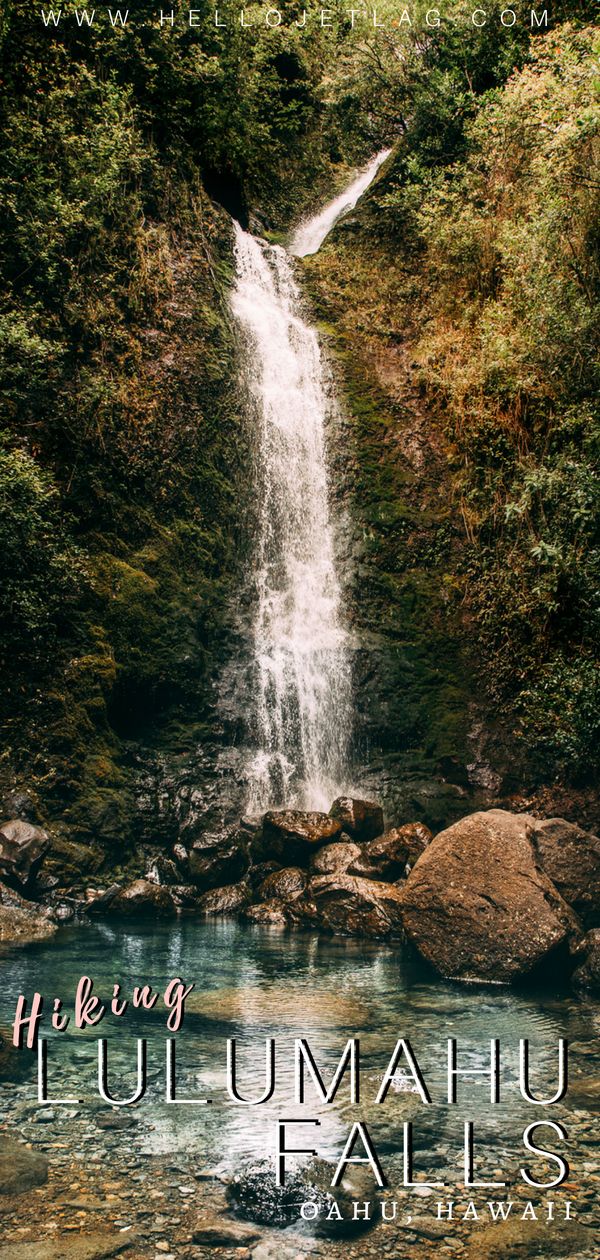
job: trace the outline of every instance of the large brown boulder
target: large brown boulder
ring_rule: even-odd
[[[235,914],[251,901],[251,891],[249,885],[243,881],[237,884],[225,886],[218,889],[211,890],[200,897],[197,904],[200,911],[208,915]]]
[[[315,875],[341,873],[346,872],[351,863],[360,857],[361,851],[360,846],[350,841],[341,841],[323,847],[311,857],[309,870]]]
[[[382,807],[373,802],[349,797],[338,797],[330,808],[330,815],[341,822],[344,831],[353,839],[359,841],[367,841],[375,838],[384,832],[384,819]]]
[[[573,939],[580,939],[579,922],[548,878],[538,867],[532,837],[536,821],[528,815],[515,815],[500,809],[469,815],[438,835],[422,854],[401,891],[402,919],[407,934],[427,961],[444,977],[509,982],[532,973],[545,959],[566,962]]]
[[[170,891],[166,888],[144,879],[138,879],[118,892],[107,905],[106,910],[108,914],[121,916],[166,918],[176,916],[177,908]]]
[[[557,818],[535,822],[533,840],[539,863],[545,873],[549,877],[564,899],[590,927],[600,926],[600,838],[563,819]]]
[[[306,862],[313,851],[339,838],[342,832],[342,825],[340,821],[324,813],[314,811],[308,812],[288,810],[266,812],[263,820],[262,835],[262,843],[265,856],[284,859],[288,863]]]
[[[20,889],[26,889],[34,880],[49,846],[49,837],[44,830],[20,819],[14,819],[0,825],[0,878],[10,884]]]
[[[207,833],[195,840],[188,856],[189,878],[204,891],[239,881],[248,871],[250,864],[249,837],[247,832],[239,827],[226,834]]]
[[[257,891],[257,896],[259,900],[263,901],[275,898],[285,901],[292,900],[303,894],[307,881],[306,873],[297,867],[287,867],[269,874],[259,887]]]
[[[393,882],[404,875],[409,853],[409,843],[402,827],[388,831],[376,839],[368,842],[361,847],[358,857],[353,860],[347,869],[348,873],[370,879]]]
[[[573,975],[573,983],[577,988],[595,993],[600,993],[600,929],[596,928],[588,932],[584,939],[582,947],[582,960]]]
[[[319,925],[336,934],[377,938],[402,935],[401,904],[401,893],[399,888],[392,884],[372,881],[346,874],[336,874],[313,877],[309,882],[307,895],[316,905]]]

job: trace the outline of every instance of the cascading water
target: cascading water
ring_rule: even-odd
[[[300,297],[287,251],[254,237],[235,224],[236,281],[232,299],[233,311],[245,334],[247,390],[255,412],[257,457],[258,533],[253,576],[256,590],[256,610],[253,627],[253,754],[248,770],[251,811],[278,803],[316,809],[328,808],[334,796],[348,786],[352,704],[349,638],[341,614],[341,588],[336,571],[324,433],[333,408],[316,333],[302,319]],[[329,227],[340,216],[339,208],[330,220]],[[371,179],[378,167],[371,163]]]

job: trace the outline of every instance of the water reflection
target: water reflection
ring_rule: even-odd
[[[478,1132],[498,1146],[498,1158],[519,1159],[524,1125],[546,1117],[520,1097],[517,1086],[519,1037],[530,1038],[533,1092],[554,1092],[559,1037],[575,1042],[572,1076],[598,1080],[598,1006],[556,993],[530,993],[443,984],[426,976],[410,953],[398,945],[280,932],[230,921],[199,922],[188,918],[175,925],[120,926],[107,924],[62,930],[58,943],[3,956],[0,1024],[9,1024],[18,994],[41,990],[49,1000],[60,995],[69,1011],[80,975],[90,975],[102,1000],[109,1000],[116,980],[128,998],[134,984],[149,983],[162,992],[173,975],[195,984],[184,1027],[177,1040],[178,1086],[181,1097],[211,1097],[210,1106],[167,1106],[164,1101],[165,1011],[160,1002],[151,1014],[130,1010],[124,1021],[107,1016],[99,1028],[53,1036],[50,1057],[53,1089],[71,1093],[76,1079],[78,1097],[91,1102],[96,1096],[95,1042],[100,1033],[109,1039],[111,1089],[127,1097],[135,1084],[136,1036],[148,1037],[152,1106],[146,1100],[138,1110],[141,1147],[148,1152],[197,1152],[199,1161],[231,1167],[242,1156],[263,1156],[274,1149],[277,1116],[319,1118],[318,1152],[338,1158],[353,1120],[365,1119],[389,1169],[396,1167],[403,1120],[413,1120],[416,1146],[432,1167],[446,1162],[460,1176],[462,1125],[467,1118],[476,1122]],[[363,1069],[361,1106],[350,1106],[345,1085],[333,1107],[321,1105],[309,1084],[305,1108],[294,1103],[294,1038],[307,1037],[324,1080],[329,1080],[350,1036],[359,1037]],[[398,1037],[409,1038],[435,1105],[426,1108],[414,1092],[392,1087],[384,1105],[375,1108],[374,1098]],[[490,1038],[499,1038],[502,1046],[502,1093],[499,1107],[489,1104],[489,1082],[478,1076],[460,1078],[457,1107],[446,1105],[446,1038],[458,1039],[460,1067],[480,1070],[489,1065]],[[226,1038],[239,1037],[239,1090],[255,1097],[263,1091],[266,1037],[276,1037],[277,1087],[272,1101],[258,1108],[236,1106],[225,1093]],[[565,1115],[575,1149],[588,1135],[591,1109],[578,1093],[576,1113],[568,1102],[552,1109],[553,1120]],[[35,1103],[34,1085],[29,1082],[1,1093],[9,1115],[23,1099]],[[85,1122],[85,1106],[77,1116],[60,1123],[78,1126]]]

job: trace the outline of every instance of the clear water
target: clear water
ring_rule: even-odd
[[[99,1034],[109,1039],[109,1082],[116,1096],[127,1097],[135,1086],[137,1036],[147,1036],[151,1091],[135,1112],[141,1121],[137,1140],[147,1154],[191,1153],[200,1166],[238,1167],[241,1159],[263,1158],[274,1152],[277,1116],[319,1117],[318,1153],[338,1159],[353,1120],[366,1119],[392,1185],[400,1181],[402,1120],[415,1123],[415,1169],[455,1183],[461,1178],[462,1124],[472,1118],[487,1147],[486,1171],[502,1166],[514,1177],[522,1155],[521,1134],[527,1122],[548,1118],[548,1108],[532,1107],[519,1098],[516,1080],[518,1038],[531,1038],[532,1083],[543,1092],[556,1078],[556,1041],[566,1035],[574,1044],[572,1059],[573,1100],[551,1108],[552,1120],[566,1120],[574,1177],[578,1177],[589,1150],[594,1101],[582,1101],[580,1077],[599,1080],[599,1005],[551,992],[527,994],[500,988],[462,987],[432,981],[403,946],[272,930],[228,921],[199,922],[190,918],[173,925],[64,927],[53,944],[3,955],[0,1024],[9,1025],[18,995],[39,989],[49,998],[60,994],[67,1010],[80,975],[92,975],[97,993],[109,999],[115,979],[121,981],[126,994],[137,981],[163,988],[174,975],[196,984],[183,1030],[177,1035],[178,1085],[182,1097],[212,1098],[210,1106],[169,1106],[164,1103],[164,1008],[142,1017],[131,1010],[121,1022],[108,1016],[96,1030],[51,1034],[49,1089],[82,1099],[77,1116],[66,1120],[56,1108],[61,1139],[77,1145],[79,1125],[96,1098],[96,1045]],[[293,1099],[293,1042],[306,1036],[325,1080],[329,1079],[349,1036],[359,1037],[363,1064],[361,1105],[350,1106],[347,1086],[332,1106],[323,1106],[308,1087],[306,1106],[298,1108]],[[491,1108],[488,1086],[477,1076],[460,1083],[457,1107],[444,1103],[446,1037],[457,1037],[463,1066],[485,1067],[490,1037],[502,1039],[502,1104]],[[258,1107],[240,1107],[228,1100],[225,1090],[226,1038],[239,1038],[240,1089],[256,1097],[264,1077],[265,1037],[277,1038],[277,1086],[273,1101]],[[375,1108],[373,1100],[398,1037],[409,1037],[435,1103],[426,1108],[400,1077],[383,1105]],[[34,1079],[0,1090],[0,1103],[10,1118],[20,1103],[36,1101]]]

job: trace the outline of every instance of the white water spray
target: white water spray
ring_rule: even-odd
[[[256,608],[253,629],[253,742],[257,749],[248,768],[251,811],[279,803],[324,810],[348,783],[352,703],[349,637],[342,620],[340,585],[336,571],[324,434],[333,409],[316,334],[302,319],[300,297],[288,253],[252,236],[236,224],[235,253],[237,272],[231,305],[245,335],[247,389],[255,411],[259,522],[254,569]],[[328,229],[342,212],[328,207],[301,231],[316,245],[296,252],[314,252]],[[354,204],[359,194],[355,180],[343,203]],[[383,158],[381,154],[370,166],[371,179]],[[369,183],[363,171],[360,192]],[[317,233],[311,233],[312,224],[320,223]]]
[[[326,205],[320,213],[300,224],[290,242],[290,252],[300,258],[316,253],[336,222],[352,209],[371,183],[383,163],[391,151],[390,149],[379,152],[345,190],[335,199]]]

